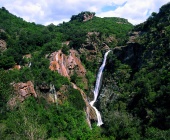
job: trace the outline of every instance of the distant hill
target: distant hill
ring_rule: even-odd
[[[53,25],[53,24],[46,26],[41,25],[37,25],[34,23],[29,23],[18,17],[10,13],[3,6],[0,10],[0,21],[1,19],[0,25],[0,29],[4,30],[6,32],[4,33],[1,32],[1,38],[5,40],[7,43],[7,47],[8,49],[6,53],[10,55],[11,52],[13,52],[13,56],[16,63],[19,63],[21,60],[21,55],[34,52],[35,51],[39,50],[43,50],[48,43],[51,42],[57,42],[57,44],[66,41],[72,41],[72,46],[69,47],[78,47],[84,42],[86,38],[86,34],[89,32],[95,31],[96,32],[100,32],[100,36],[104,36],[108,37],[110,35],[115,36],[116,40],[117,40],[118,44],[120,44],[124,43],[127,39],[127,32],[131,30],[134,27],[124,19],[118,18],[102,18],[94,17],[94,18],[90,20],[85,22],[81,22],[77,20],[75,20],[65,23],[61,24],[58,26]]]

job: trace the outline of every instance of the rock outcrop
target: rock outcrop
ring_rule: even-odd
[[[129,39],[127,43],[129,44],[130,43],[136,43],[137,41],[137,39],[141,33],[142,32],[131,32],[129,36]]]
[[[87,36],[85,43],[80,47],[78,51],[80,52],[78,53],[85,55],[87,61],[97,60],[98,63],[98,60],[102,58],[101,52],[106,51],[110,49],[108,45],[109,43],[113,43],[113,41],[116,45],[117,41],[114,36],[110,36],[106,38],[101,39],[102,37],[101,33],[97,32],[88,32],[86,36]]]
[[[68,56],[64,54],[63,54],[61,50],[57,51],[59,52],[53,52],[50,56],[50,66],[49,68],[54,71],[59,71],[57,72],[63,76],[70,78],[70,76],[74,74],[75,71],[78,76],[85,76],[86,72],[86,70],[82,64],[79,58],[77,57],[79,56],[77,51],[75,50],[70,50],[70,54]]]
[[[129,65],[135,70],[136,70],[141,66],[142,60],[142,56],[144,49],[138,42],[137,40],[138,36],[139,38],[140,32],[132,32],[130,36],[126,46],[115,47],[113,50],[114,54],[116,55],[118,59],[122,61],[122,63],[125,63]]]
[[[77,15],[73,15],[71,18],[71,21],[76,20],[80,22],[84,22],[89,20],[93,18],[95,14],[96,13],[92,12],[84,11],[86,12],[82,12]]]
[[[55,89],[54,85],[50,85],[49,88],[48,93],[47,91],[45,95],[44,93],[45,99],[47,99],[48,102],[55,103],[58,105],[60,105],[64,103],[64,102],[67,98],[67,97],[64,93],[68,91],[68,86],[66,85],[62,85],[60,89],[57,91]]]
[[[93,18],[95,14],[93,13],[84,13],[84,17],[83,21],[87,21]]]
[[[79,54],[84,54],[86,56],[86,60],[88,61],[95,60],[98,52],[99,50],[99,46],[100,42],[99,37],[99,33],[97,32],[88,32],[86,40],[84,44],[82,44],[82,48],[81,46],[78,51],[81,53]]]
[[[18,102],[22,102],[27,98],[30,96],[35,96],[33,97],[37,98],[37,95],[35,91],[33,83],[30,81],[29,81],[25,83],[21,83],[23,82],[13,84],[14,89],[14,93],[15,93],[14,97],[10,99],[8,103],[11,108],[13,108],[17,103]]]
[[[67,92],[68,87],[65,85],[63,85],[60,89],[60,90],[56,92],[57,102],[57,104],[63,104],[63,103],[67,98],[67,96],[63,94],[66,92]]]
[[[4,40],[0,40],[0,52],[2,52],[6,50],[7,48],[6,42]]]

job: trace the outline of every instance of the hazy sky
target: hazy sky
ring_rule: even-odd
[[[120,17],[128,19],[128,21],[135,25],[145,21],[149,16],[152,12],[158,12],[160,7],[170,1],[168,0],[0,0],[0,7],[4,7],[10,12],[22,18],[27,21],[32,22],[34,22],[38,24],[49,25],[47,24],[53,23],[56,25],[63,22],[64,21],[69,21],[72,15],[75,15],[83,11],[88,11],[95,12],[97,17]]]

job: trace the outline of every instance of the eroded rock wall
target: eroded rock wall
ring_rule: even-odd
[[[30,96],[35,96],[33,97],[37,98],[37,93],[35,91],[33,83],[31,81],[27,81],[26,83],[21,82],[19,83],[15,83],[13,84],[14,90],[14,95],[8,102],[8,104],[12,109],[15,105],[16,107],[17,102],[22,102],[27,98]]]
[[[60,50],[56,52],[53,52],[50,56],[50,66],[49,68],[54,71],[59,71],[57,72],[63,76],[70,78],[70,76],[74,74],[75,71],[78,76],[85,76],[86,72],[86,70],[82,64],[79,57],[78,57],[79,55],[77,51],[75,50],[70,50],[70,54],[68,56],[64,54],[63,54],[61,50]]]

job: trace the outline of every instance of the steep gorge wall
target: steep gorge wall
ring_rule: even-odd
[[[115,62],[114,64],[115,60],[114,59],[120,60],[122,64],[126,64],[127,65],[132,69],[132,73],[134,73],[140,69],[142,65],[143,60],[142,56],[144,51],[144,47],[139,44],[136,40],[139,35],[139,33],[137,32],[131,34],[127,43],[125,46],[120,46],[113,48],[111,53],[110,53],[112,57],[109,57],[108,60],[107,65],[105,70],[107,74],[104,74],[99,99],[98,105],[104,120],[104,118],[108,116],[108,114],[110,106],[114,106],[112,105],[115,101],[117,104],[117,100],[121,95],[122,91],[122,87],[120,87],[119,82],[119,81],[123,76],[125,80],[127,76],[129,79],[130,77],[130,76],[127,69],[118,70],[115,74]]]

